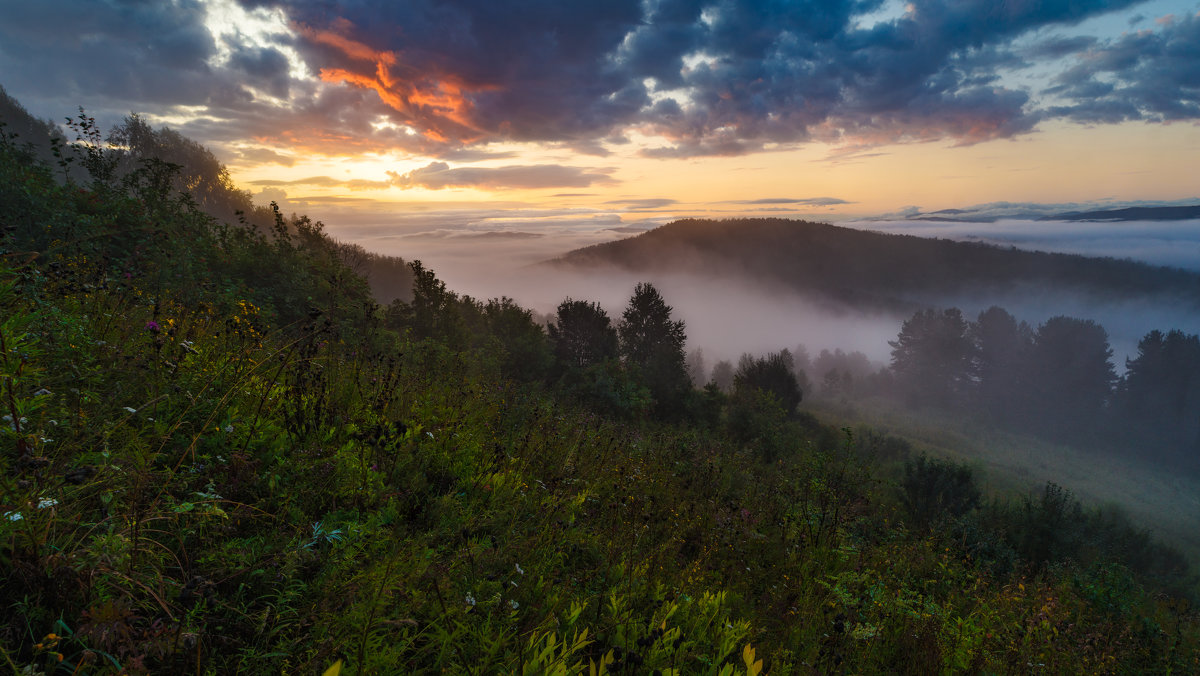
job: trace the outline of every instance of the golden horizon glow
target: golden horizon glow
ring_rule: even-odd
[[[625,149],[605,157],[583,156],[560,149],[548,149],[532,144],[496,144],[488,150],[514,156],[451,166],[491,169],[514,165],[553,163],[585,169],[611,168],[614,185],[594,185],[582,188],[556,187],[489,189],[470,187],[427,188],[365,185],[389,182],[389,172],[402,174],[420,169],[438,160],[397,151],[336,155],[296,152],[294,165],[231,163],[231,174],[237,184],[256,193],[262,189],[255,181],[298,181],[312,177],[327,177],[346,185],[280,185],[290,199],[354,197],[381,203],[491,203],[501,199],[551,207],[568,203],[600,208],[618,201],[644,199],[675,200],[664,209],[686,214],[748,212],[735,204],[766,199],[840,199],[848,203],[809,208],[812,213],[840,217],[880,215],[915,205],[929,211],[1002,201],[1060,203],[1106,200],[1177,200],[1197,197],[1193,165],[1200,152],[1200,132],[1191,124],[1161,125],[1138,123],[1093,127],[1052,122],[1042,130],[1021,137],[958,147],[947,141],[867,147],[843,158],[838,147],[816,143],[789,150],[740,156],[652,160]],[[293,149],[266,146],[285,154]]]

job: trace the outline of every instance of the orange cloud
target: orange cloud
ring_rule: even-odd
[[[358,60],[394,64],[396,60],[395,52],[389,51],[377,51],[365,44],[338,34],[332,31],[316,29],[301,25],[296,28],[306,37],[314,42],[332,47],[352,58]]]
[[[375,91],[383,102],[401,115],[404,121],[428,139],[439,142],[455,141],[469,143],[482,139],[487,134],[471,120],[474,108],[471,96],[476,93],[493,90],[497,87],[486,85],[469,87],[457,76],[447,73],[416,73],[414,69],[403,64],[396,52],[377,50],[332,30],[322,30],[300,25],[297,30],[313,42],[331,47],[355,61],[366,62],[363,69],[331,67],[320,69],[320,77],[325,82],[342,83]],[[348,29],[347,21],[334,23],[335,28]]]

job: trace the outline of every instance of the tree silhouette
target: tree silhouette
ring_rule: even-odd
[[[715,363],[710,376],[710,383],[717,387],[721,391],[727,393],[731,392],[733,387],[735,371],[731,362],[727,360],[720,360]]]
[[[911,405],[930,405],[945,408],[960,403],[970,381],[970,369],[973,347],[967,333],[967,325],[958,309],[950,308],[940,312],[931,309],[919,311],[903,324],[896,341],[888,341],[892,349],[892,368],[895,374],[897,386]]]
[[[501,367],[505,376],[526,381],[540,379],[550,366],[552,358],[546,335],[541,326],[534,321],[532,312],[520,306],[511,298],[490,299],[483,308],[482,315],[489,333],[503,348]]]
[[[677,413],[684,397],[691,388],[686,369],[684,346],[686,338],[684,322],[671,319],[672,308],[667,305],[655,287],[648,283],[639,283],[624,312],[618,329],[621,352],[626,364],[637,369],[645,380],[660,413],[669,415]]]
[[[1106,331],[1095,321],[1059,316],[1047,320],[1035,334],[1028,363],[1030,380],[1028,390],[1032,422],[1041,433],[1060,440],[1090,440],[1097,437],[1103,411],[1111,395],[1116,378]]]
[[[1149,333],[1139,342],[1137,357],[1126,362],[1127,371],[1117,390],[1115,407],[1120,416],[1125,438],[1160,457],[1193,463],[1199,460],[1200,440],[1200,337],[1173,330],[1166,334],[1156,330]]]
[[[761,358],[745,356],[739,364],[739,368],[734,377],[735,390],[756,389],[774,396],[787,414],[792,414],[802,399],[802,393],[792,370],[790,354],[786,351],[773,353]]]
[[[1026,324],[1018,321],[1004,309],[994,306],[980,313],[977,321],[970,326],[970,333],[975,345],[975,358],[973,364],[973,372],[977,385],[977,403],[981,412],[997,422],[1014,422],[1026,393],[1023,386],[1025,378],[1025,363],[1033,338],[1033,330]]]
[[[458,295],[447,290],[444,282],[438,279],[433,271],[424,267],[420,260],[413,260],[408,264],[413,274],[413,300],[408,303],[398,300],[389,307],[389,320],[400,328],[408,328],[417,339],[435,339],[460,348],[466,340],[466,329],[458,307]]]
[[[618,356],[618,339],[616,330],[612,327],[610,318],[598,304],[567,298],[558,305],[555,323],[549,324],[548,331],[556,359],[563,367],[585,368]]]

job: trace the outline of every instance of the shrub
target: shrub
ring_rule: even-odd
[[[905,463],[904,475],[901,485],[901,501],[916,526],[926,529],[942,519],[960,517],[980,504],[980,492],[969,467],[949,461],[934,459],[922,455]]]

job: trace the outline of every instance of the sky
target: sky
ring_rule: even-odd
[[[525,261],[583,244],[622,237],[680,217],[784,216],[839,221],[907,217],[939,210],[1008,205],[1018,215],[1135,204],[1188,204],[1200,201],[1195,169],[1200,148],[1200,0],[919,0],[596,0],[403,0],[155,0],[0,0],[0,85],[38,117],[60,121],[83,107],[109,127],[132,111],[204,143],[228,166],[235,181],[257,197],[325,221],[331,233],[386,253],[445,251],[447,242],[482,244]]]

